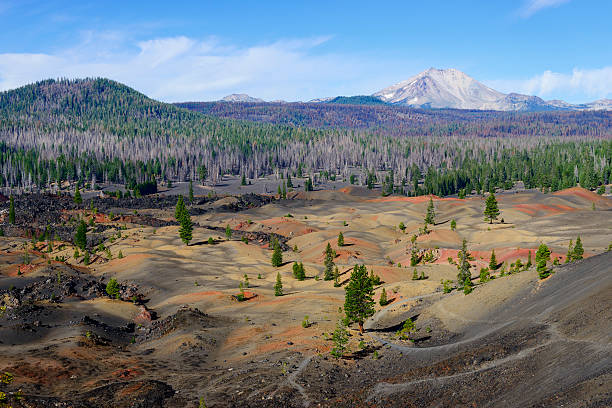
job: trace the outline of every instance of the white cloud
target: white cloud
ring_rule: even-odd
[[[366,83],[382,62],[369,62],[341,55],[316,53],[316,47],[328,41],[329,37],[283,40],[271,43],[244,47],[223,44],[216,38],[200,40],[182,36],[135,41],[119,33],[98,33],[86,32],[76,46],[50,54],[0,54],[0,90],[12,89],[41,79],[62,77],[75,78],[100,76],[110,78],[126,84],[154,98],[166,101],[207,100],[217,99],[230,93],[245,92],[268,100],[281,98],[289,100],[307,99],[326,95],[351,94]]]
[[[533,15],[539,11],[543,9],[553,7],[557,7],[565,3],[567,3],[571,0],[527,0],[523,7],[521,8],[520,13],[521,17],[527,18]]]
[[[571,73],[561,73],[548,70],[542,73],[527,79],[521,80],[497,80],[487,81],[488,85],[503,92],[516,92],[531,95],[536,95],[546,99],[557,98],[562,99],[566,98],[573,102],[585,102],[593,99],[608,98],[612,98],[612,66],[593,69],[584,69],[574,68]]]

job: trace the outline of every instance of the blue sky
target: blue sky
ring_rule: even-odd
[[[612,96],[612,0],[420,1],[219,1],[9,1],[0,1],[0,90],[9,89],[44,78],[102,76],[123,82],[154,98],[166,101],[214,100],[231,93],[245,93],[266,99],[303,100],[326,96],[368,94],[405,79],[429,67],[456,68],[500,91],[534,94],[545,98],[581,102]]]

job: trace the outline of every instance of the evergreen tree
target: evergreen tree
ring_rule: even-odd
[[[490,193],[486,200],[484,214],[485,220],[489,220],[490,224],[492,224],[493,220],[496,220],[500,214],[500,212],[498,208],[498,204],[494,194]]]
[[[194,199],[193,182],[191,180],[189,183],[189,202],[192,203],[193,203]]]
[[[75,246],[81,249],[81,250],[85,250],[86,249],[87,241],[86,233],[87,231],[87,227],[86,223],[82,220],[81,220],[77,228],[76,234],[75,235],[74,242]]]
[[[11,193],[10,199],[9,210],[9,223],[14,225],[16,221],[15,218],[15,212],[14,197]]]
[[[453,218],[453,220],[451,220],[450,226],[452,231],[455,231],[456,227],[456,222]]]
[[[338,287],[340,286],[339,277],[339,271],[337,266],[335,266],[334,271],[334,287]]]
[[[186,207],[184,203],[183,195],[179,195],[175,209],[175,218],[180,224],[181,216],[182,218],[182,213],[186,211]]]
[[[283,294],[283,289],[280,272],[277,273],[276,282],[274,286],[274,295],[277,296],[282,296]]]
[[[73,199],[76,204],[80,204],[82,203],[82,199],[81,194],[77,185],[75,192],[74,197]]]
[[[331,351],[330,354],[337,359],[341,358],[344,354],[346,350],[349,339],[349,334],[346,328],[346,325],[343,319],[341,319],[337,322],[337,326],[332,335],[332,339],[334,346]]]
[[[338,236],[338,240],[337,242],[339,247],[345,246],[344,245],[344,237],[341,231]]]
[[[229,240],[231,239],[232,235],[232,231],[229,225],[227,223],[225,231],[226,239]]]
[[[333,280],[333,269],[335,265],[333,260],[335,256],[335,254],[329,242],[328,243],[325,252],[325,256],[324,263],[325,267],[324,276],[324,280]]]
[[[382,288],[382,290],[379,302],[380,306],[384,306],[388,304],[387,295],[385,288]]]
[[[368,275],[366,265],[355,265],[348,284],[345,289],[345,305],[344,307],[347,323],[358,323],[360,332],[363,333],[363,324],[367,318],[374,314],[373,285],[371,280]]]
[[[525,270],[528,270],[532,265],[532,258],[531,251],[529,251],[528,254],[528,258],[527,262],[525,266]]]
[[[283,262],[282,257],[282,251],[280,246],[277,240],[275,238],[273,245],[273,254],[271,258],[271,262],[272,266],[276,267],[280,267],[281,266]]]
[[[287,197],[287,195],[286,184],[283,184],[282,191],[282,199],[286,199]]]
[[[287,188],[292,188],[294,187],[292,183],[291,176],[288,172],[287,177],[287,182],[286,184]]]
[[[542,279],[548,276],[549,272],[547,268],[547,263],[550,259],[550,255],[551,253],[549,249],[546,245],[542,243],[539,247],[535,257],[536,264],[536,268],[539,275],[540,279]]]
[[[568,250],[566,256],[565,263],[569,263],[572,261],[573,255],[573,242],[571,239],[568,246]]]
[[[428,205],[426,214],[425,219],[425,225],[429,224],[434,225],[435,223],[435,211],[434,204],[432,199],[431,197]]]
[[[308,178],[305,182],[305,191],[313,191],[313,185],[312,181],[310,177],[308,177]]]
[[[458,283],[459,287],[464,286],[468,281],[471,282],[471,276],[469,260],[470,256],[471,256],[467,249],[467,242],[464,238],[462,242],[462,247],[458,254],[458,260],[457,267],[459,271],[458,274]]]
[[[413,271],[412,281],[413,280],[419,280],[417,269],[415,268]]]
[[[572,259],[574,261],[583,259],[584,250],[582,244],[580,236],[578,236],[573,250]]]
[[[192,239],[193,224],[189,213],[186,208],[181,214],[179,231],[179,235],[182,241],[187,245],[189,245],[189,243]]]
[[[299,265],[297,261],[296,260],[293,264],[292,269],[294,278],[298,279],[297,278],[299,273]]]
[[[495,270],[498,268],[498,264],[496,258],[496,256],[494,250],[492,250],[490,258],[489,267],[490,270]]]
[[[246,178],[245,174],[242,175],[241,184],[242,186],[246,186],[247,185]]]
[[[111,278],[107,284],[106,287],[106,293],[113,298],[114,298],[118,299],[120,294],[120,287],[116,279],[115,278]]]

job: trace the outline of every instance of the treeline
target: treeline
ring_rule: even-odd
[[[217,117],[155,101],[121,84],[104,79],[45,81],[0,94],[0,186],[20,189],[47,188],[65,181],[85,183],[112,182],[149,188],[157,181],[200,180],[215,184],[224,173],[238,174],[250,179],[266,175],[308,177],[316,184],[319,178],[344,178],[354,183],[372,186],[382,183],[384,193],[431,193],[442,195],[511,186],[514,181],[521,180],[529,186],[555,190],[579,184],[590,188],[610,181],[610,163],[612,152],[610,113],[598,112],[520,114],[492,112],[426,111],[395,107],[326,105],[331,113],[324,126],[319,127],[305,116],[295,124],[261,123]],[[252,106],[260,113],[276,105],[224,103],[225,110],[238,112]],[[379,115],[396,116],[376,128],[366,128],[366,124],[375,124]],[[284,104],[277,105],[298,119],[300,110]]]

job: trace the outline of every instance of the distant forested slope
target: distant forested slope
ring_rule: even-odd
[[[383,183],[383,191],[411,194],[432,193],[441,195],[509,186],[516,180],[524,180],[527,185],[559,189],[580,183],[591,188],[610,180],[612,114],[608,112],[516,113],[418,110],[388,106],[365,106],[334,104],[191,103],[174,105],[158,102],[124,85],[105,79],[43,81],[0,94],[0,187],[45,188],[58,181],[113,181],[132,185],[149,180],[184,180],[201,178],[214,185],[224,173],[243,174],[249,178],[278,173],[348,177],[354,173],[359,184]]]

